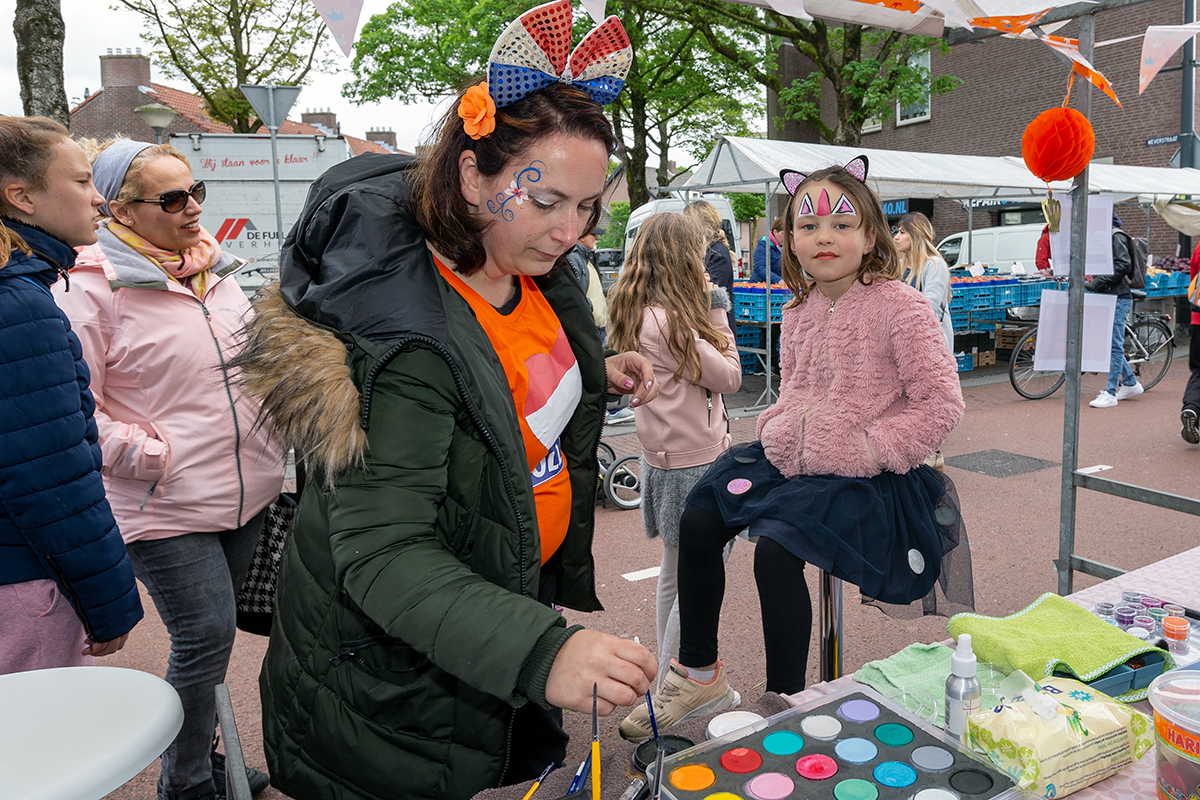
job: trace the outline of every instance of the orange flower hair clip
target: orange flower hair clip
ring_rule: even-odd
[[[458,106],[458,116],[463,119],[465,131],[474,141],[489,135],[496,129],[496,106],[489,92],[486,81],[471,87],[466,91]]]

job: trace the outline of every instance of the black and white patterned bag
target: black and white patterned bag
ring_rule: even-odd
[[[267,509],[262,530],[236,602],[237,614],[237,627],[242,630],[261,635],[269,635],[282,553],[297,506],[297,494],[284,492]]]

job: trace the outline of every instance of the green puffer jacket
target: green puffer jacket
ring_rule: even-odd
[[[531,480],[512,397],[500,363],[466,302],[439,276],[410,211],[403,156],[362,156],[328,171],[310,192],[306,209],[285,243],[279,287],[259,298],[246,349],[234,365],[311,470],[281,567],[275,619],[261,677],[264,741],[273,784],[293,798],[463,798],[504,782],[512,709],[528,701],[546,706],[545,683],[556,653],[571,633],[560,614],[536,600],[542,566]],[[597,444],[602,424],[605,382],[603,358],[585,299],[569,270],[557,269],[537,280],[571,341],[583,378],[583,397],[561,439],[574,497],[567,539],[546,565],[557,577],[557,603],[580,610],[598,610],[591,552]]]

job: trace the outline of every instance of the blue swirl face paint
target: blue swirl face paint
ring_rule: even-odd
[[[527,188],[521,182],[536,183],[540,180],[545,163],[539,160],[535,160],[527,167],[514,174],[514,180],[510,182],[509,188],[497,193],[494,199],[487,201],[488,210],[494,214],[498,214],[506,221],[513,221],[513,210],[505,206],[514,199],[517,205],[522,205],[527,195]]]

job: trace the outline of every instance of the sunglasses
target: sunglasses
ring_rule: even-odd
[[[198,181],[188,190],[172,190],[161,194],[155,199],[135,199],[128,202],[137,203],[149,203],[158,204],[165,213],[177,213],[182,211],[187,207],[189,197],[194,198],[198,204],[202,204],[206,197],[206,188],[203,181]]]

